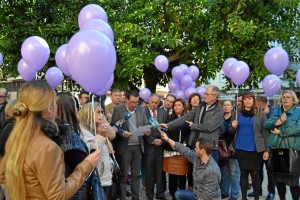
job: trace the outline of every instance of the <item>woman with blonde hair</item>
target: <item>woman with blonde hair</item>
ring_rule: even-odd
[[[100,162],[97,167],[100,178],[101,184],[105,192],[107,199],[111,199],[112,172],[112,161],[109,155],[111,153],[113,153],[111,148],[112,148],[110,141],[115,137],[115,130],[111,127],[103,113],[103,110],[98,102],[91,102],[84,105],[78,113],[78,116],[82,133],[83,133],[83,139],[89,148],[93,148],[97,145],[101,152]]]
[[[78,117],[80,126],[82,133],[82,138],[88,147],[89,149],[94,148],[95,148],[96,142],[96,138],[95,138],[97,130],[97,127],[105,117],[103,114],[103,110],[98,102],[89,102],[82,107],[78,113]],[[115,132],[112,129],[112,131],[108,133],[107,137],[112,140],[115,136]]]
[[[24,84],[19,93],[18,101],[13,110],[13,115],[16,119],[15,127],[9,137],[5,147],[5,154],[0,164],[0,183],[5,184],[9,194],[10,199],[14,200],[33,199],[69,199],[81,186],[93,168],[97,165],[100,152],[98,151],[88,156],[77,166],[72,174],[67,178],[65,178],[65,168],[63,152],[58,145],[61,141],[58,133],[56,124],[54,122],[56,115],[56,95],[54,91],[46,81],[34,80]]]
[[[297,152],[299,160],[300,152],[300,109],[298,106],[299,101],[294,91],[286,90],[281,93],[280,102],[281,106],[274,108],[270,116],[263,127],[271,132],[268,139],[268,149],[278,147],[277,145],[282,148],[288,148],[288,146]],[[281,200],[285,200],[286,190],[286,186],[290,186],[291,195],[293,200],[298,200],[300,195],[299,181],[300,175],[300,166],[298,166],[298,173],[293,175],[289,175],[279,174],[273,173],[278,193]]]

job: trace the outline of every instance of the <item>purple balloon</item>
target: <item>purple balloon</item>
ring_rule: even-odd
[[[22,58],[18,63],[18,67],[17,68],[20,75],[25,81],[30,81],[34,79],[36,75],[36,71],[35,71],[30,67],[28,65]]]
[[[200,86],[196,88],[197,93],[201,96],[202,100],[204,98],[204,94],[206,90],[205,87],[201,86]]]
[[[243,84],[247,79],[248,78],[250,73],[249,67],[246,62],[240,61],[238,61],[234,63],[231,68],[230,75],[231,79],[235,85],[239,86]]]
[[[229,78],[231,78],[230,75],[231,68],[233,64],[234,63],[238,61],[237,59],[233,58],[229,58],[225,60],[223,64],[222,69],[226,77],[227,76]]]
[[[181,99],[185,100],[185,94],[183,90],[178,90],[173,94],[175,95],[177,99]]]
[[[111,42],[104,34],[99,31],[93,30],[83,30],[76,33],[70,40],[67,47],[66,54],[66,61],[68,68],[69,72],[71,73],[72,79],[77,81],[86,91],[93,93],[100,91],[112,75],[116,65],[116,53],[114,45]]]
[[[99,96],[106,95],[107,91],[108,92],[112,85],[114,80],[114,75],[112,74],[110,78],[107,82],[102,88],[101,90],[95,93],[95,94]]]
[[[71,76],[71,74],[68,69],[66,62],[66,54],[67,44],[63,44],[65,45],[61,45],[57,50],[55,54],[55,58],[56,64],[60,69],[66,76]]]
[[[3,61],[3,56],[0,51],[0,65],[2,65]]]
[[[267,76],[263,79],[262,86],[264,91],[266,95],[270,97],[274,95],[280,91],[281,87],[281,81],[279,77],[273,74],[271,74]]]
[[[175,79],[180,80],[181,80],[181,79],[184,74],[181,68],[177,66],[178,67],[174,67],[172,70],[172,75]]]
[[[186,89],[185,92],[185,97],[187,100],[190,96],[191,95],[198,92],[197,91],[195,88],[191,87],[190,87]]]
[[[109,24],[104,21],[105,20],[97,19],[90,19],[79,29],[84,30],[88,30],[92,29],[100,31],[106,35],[111,41],[113,44],[114,42],[114,34],[112,29]]]
[[[288,66],[289,62],[289,56],[287,52],[283,49],[279,47],[274,47],[276,48],[272,48],[267,51],[264,57],[264,64],[268,70],[269,71],[273,74],[278,75],[278,76],[282,74]]]
[[[81,9],[81,10],[78,17],[78,22],[80,29],[88,20],[93,19],[101,19],[105,21],[106,22],[108,22],[108,18],[106,13],[104,9],[100,6],[95,4],[89,4],[85,6]]]
[[[182,70],[185,76],[188,72],[188,66],[185,64],[180,64],[179,66]]]
[[[298,70],[296,76],[296,81],[298,84],[299,86],[300,84],[300,70]]]
[[[180,82],[174,79],[172,79],[168,84],[168,86],[169,90],[173,93],[178,90],[180,89]]]
[[[149,100],[150,94],[151,96],[151,91],[147,88],[142,88],[139,92],[139,96],[146,102],[150,101]]]
[[[49,84],[50,84],[52,88],[56,88],[60,83],[61,85],[61,83],[64,78],[62,71],[57,67],[50,67],[46,72],[45,78]]]
[[[167,71],[169,64],[168,58],[167,57],[163,55],[160,55],[156,57],[154,61],[155,67],[161,72],[165,73]]]
[[[21,50],[22,57],[27,64],[35,71],[39,71],[40,70],[44,67],[48,60],[50,55],[50,50],[49,46],[46,41],[42,38],[37,36],[31,36],[24,41],[22,45]]]
[[[193,81],[197,79],[199,77],[200,71],[199,73],[199,68],[197,66],[193,65],[192,64],[189,68],[188,66],[187,75],[190,75],[192,77]]]
[[[181,87],[183,87],[187,88],[191,86],[192,86],[193,82],[193,81],[192,77],[188,75],[184,75],[181,79]]]

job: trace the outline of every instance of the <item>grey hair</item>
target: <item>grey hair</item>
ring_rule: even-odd
[[[154,97],[158,98],[159,103],[161,100],[160,96],[158,94],[154,93],[152,93],[149,98],[149,99],[153,97]]]
[[[214,91],[216,94],[216,98],[218,99],[220,95],[220,91],[218,87],[216,86],[215,86],[211,85],[213,86],[208,86],[207,89],[211,88],[213,92]]]

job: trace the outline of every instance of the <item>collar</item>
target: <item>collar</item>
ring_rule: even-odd
[[[136,109],[132,111],[130,111],[127,106],[128,105],[125,105],[126,109],[131,115],[135,113]]]

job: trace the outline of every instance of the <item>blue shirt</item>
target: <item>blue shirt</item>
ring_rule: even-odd
[[[236,141],[235,146],[236,149],[248,151],[256,151],[255,139],[254,138],[254,116],[250,117],[246,117],[241,113],[238,118],[238,129]]]

